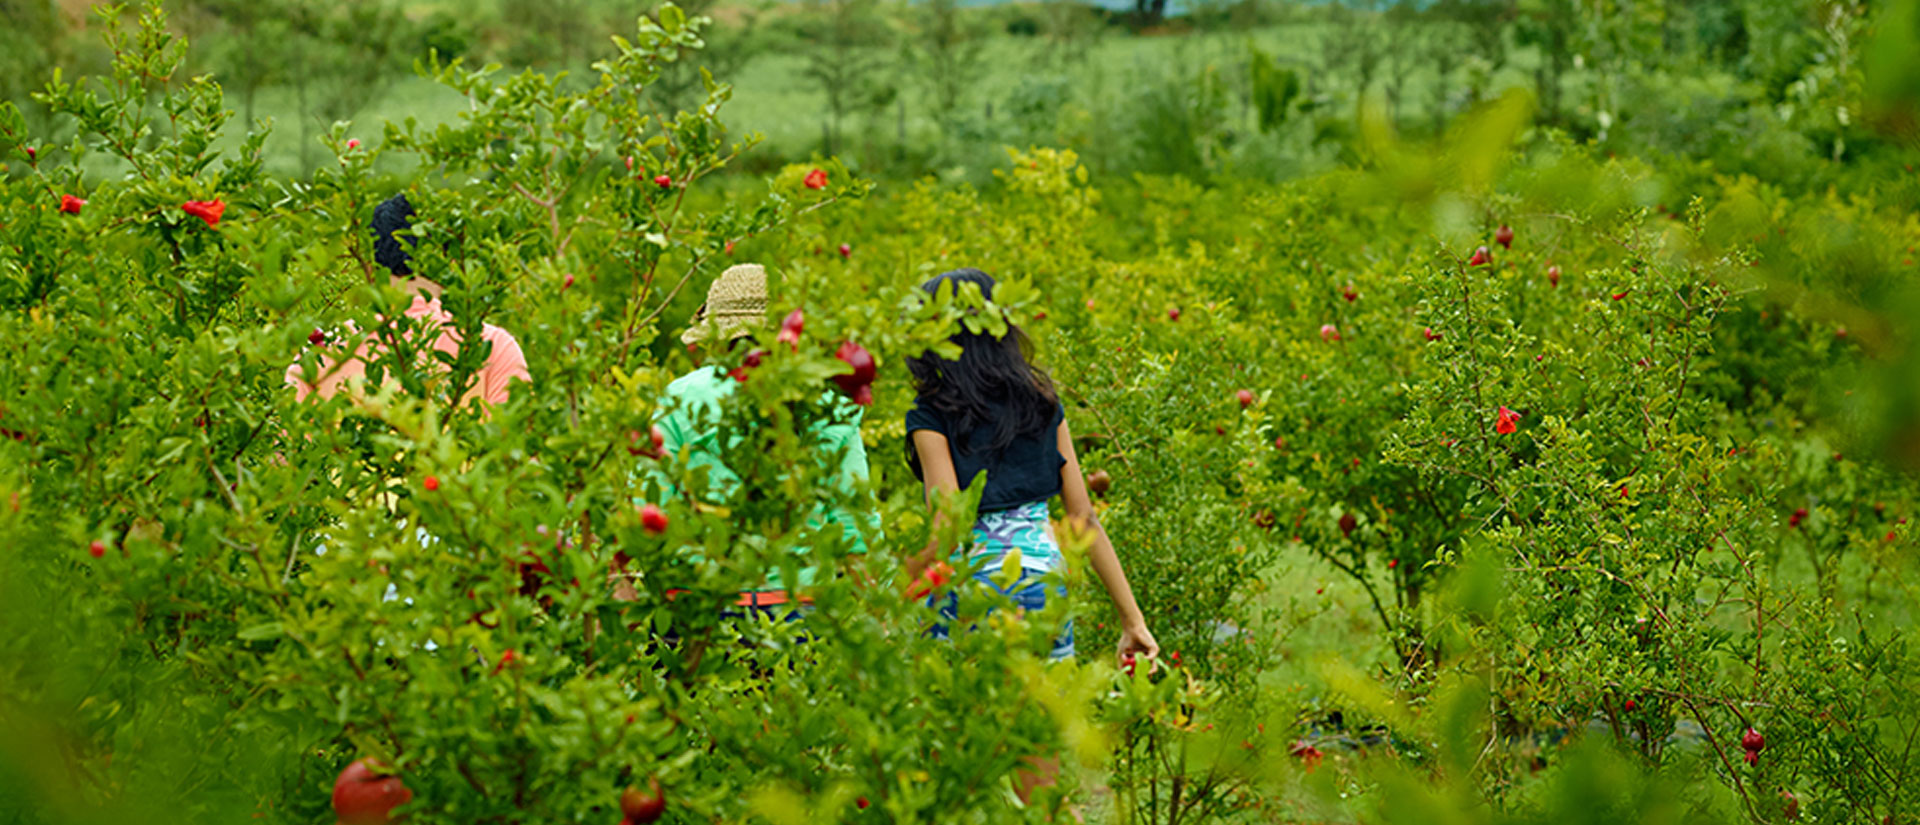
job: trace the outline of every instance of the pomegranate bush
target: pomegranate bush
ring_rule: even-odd
[[[118,57],[110,77],[50,83],[41,98],[70,132],[36,136],[0,107],[0,376],[0,597],[0,791],[29,821],[74,822],[165,810],[171,820],[330,822],[336,777],[353,764],[347,795],[416,822],[681,821],[1041,821],[1073,802],[1117,821],[1413,821],[1442,810],[1469,822],[1651,816],[1668,799],[1699,818],[1912,818],[1913,726],[1911,477],[1875,454],[1903,425],[1850,426],[1898,392],[1862,378],[1903,352],[1901,252],[1920,232],[1896,209],[1724,180],[1675,210],[1644,203],[1662,173],[1632,160],[1603,161],[1547,135],[1522,139],[1524,101],[1497,102],[1429,156],[1381,137],[1369,167],[1304,181],[1203,189],[1176,177],[1094,181],[1070,151],[1014,150],[987,191],[922,183],[882,192],[830,159],[748,182],[727,172],[753,144],[721,121],[730,88],[714,79],[694,112],[657,113],[648,90],[704,24],[667,5],[614,45],[583,92],[547,76],[430,63],[422,69],[472,103],[454,125],[388,124],[380,142],[323,138],[338,163],[304,182],[261,174],[258,131],[235,136],[216,84],[177,76],[181,51],[158,12],[102,21]],[[1063,394],[1103,515],[1166,655],[1121,675],[1099,597],[1024,616],[969,591],[954,640],[936,640],[897,563],[934,529],[901,453],[910,391],[902,360],[999,311],[1033,331]],[[649,437],[666,383],[696,364],[676,336],[720,268],[751,260],[772,269],[771,346],[703,355],[738,382],[719,414],[735,491]],[[463,405],[487,352],[428,353],[374,257],[367,216],[397,189],[417,208],[413,268],[438,280],[463,341],[495,323],[516,335],[533,373],[498,407]],[[739,589],[820,568],[804,623],[723,621]],[[803,434],[857,415],[871,458],[870,482],[845,491]],[[368,345],[366,391],[297,402],[283,374]],[[969,296],[923,303],[918,282],[961,265],[1003,278],[993,308]],[[1337,661],[1300,661],[1297,641],[1351,615],[1360,640]],[[1061,758],[1060,786],[1017,801],[1022,773],[1039,754]],[[1081,660],[1047,666],[1037,655],[1072,618]],[[857,511],[864,555],[819,510]],[[380,159],[414,165],[400,180],[374,173]],[[1075,594],[1098,593],[1070,564]]]

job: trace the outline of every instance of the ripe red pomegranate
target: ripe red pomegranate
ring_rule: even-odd
[[[1749,727],[1741,738],[1741,744],[1744,749],[1751,752],[1758,752],[1764,750],[1766,744],[1764,736],[1754,728]]]
[[[672,178],[664,173],[655,177],[653,181],[656,185],[663,189],[671,187],[672,183]]]
[[[1181,316],[1181,311],[1177,307],[1168,310],[1168,317],[1170,321],[1177,322]]]
[[[1504,224],[1496,231],[1495,238],[1496,242],[1503,246],[1503,248],[1510,249],[1514,238],[1514,232],[1510,226]]]
[[[1491,257],[1490,250],[1485,246],[1479,246],[1467,263],[1471,267],[1476,267],[1485,266],[1491,263]]]
[[[369,759],[362,759],[349,764],[337,777],[332,796],[332,804],[339,825],[384,825],[390,822],[392,809],[412,801],[413,795],[398,776],[384,773],[385,768]]]
[[[1088,476],[1086,481],[1088,488],[1094,495],[1104,497],[1111,487],[1111,476],[1104,470],[1097,470]]]
[[[1249,406],[1254,402],[1255,398],[1254,394],[1249,390],[1245,389],[1241,389],[1236,392],[1236,397],[1243,409]]]
[[[660,819],[664,813],[666,802],[663,791],[657,779],[650,776],[649,783],[650,795],[641,793],[638,789],[629,787],[623,791],[620,801],[621,810],[626,823],[651,823]]]
[[[1633,699],[1630,698],[1625,701],[1623,706],[1625,711],[1632,712],[1637,709],[1637,702]]]
[[[517,570],[521,582],[517,592],[521,595],[531,598],[539,596],[540,589],[545,583],[546,579],[552,575],[552,571],[536,553],[522,553],[522,560],[517,563]]]
[[[852,250],[850,244],[843,243],[838,246],[838,252],[843,259],[850,257]]]
[[[728,371],[728,375],[737,382],[744,382],[748,380],[752,370],[761,365],[763,358],[769,354],[766,350],[754,349],[747,354],[740,365]]]
[[[863,347],[851,341],[845,341],[836,352],[836,358],[852,367],[852,372],[834,376],[832,380],[858,405],[865,406],[872,404],[871,386],[877,376],[877,366],[872,354]]]
[[[669,521],[665,513],[656,504],[648,503],[642,506],[640,513],[641,523],[643,530],[654,535],[662,534],[668,529]]]
[[[89,554],[96,559],[101,558],[105,555],[107,547],[105,543],[99,540],[93,540],[89,546]]]
[[[440,487],[440,483],[436,476],[429,475],[424,478],[423,482],[423,486],[426,491],[431,492],[437,491]]]
[[[1286,440],[1282,437],[1276,437],[1273,443],[1276,450],[1286,450]]]
[[[1357,518],[1351,513],[1343,513],[1338,522],[1338,525],[1344,537],[1350,537],[1352,533],[1357,527]]]
[[[796,346],[801,337],[804,327],[804,313],[802,309],[796,308],[783,319],[777,337],[778,342]]]
[[[1319,331],[1323,341],[1331,342],[1341,340],[1341,336],[1337,328],[1332,324],[1323,324]]]

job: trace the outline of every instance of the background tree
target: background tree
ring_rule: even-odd
[[[1322,70],[1330,76],[1343,78],[1349,85],[1356,106],[1363,102],[1387,53],[1387,44],[1382,41],[1383,25],[1374,0],[1360,0],[1354,4],[1336,3],[1326,7],[1326,32],[1320,40],[1320,61]]]
[[[300,110],[299,163],[302,170],[312,169],[316,136],[336,122],[351,118],[400,79],[409,76],[417,37],[400,4],[392,0],[289,0],[282,10],[288,28],[286,82],[293,88]]]
[[[725,24],[716,24],[708,15],[718,9],[718,0],[694,0],[683,5],[691,19],[704,21],[700,48],[682,47],[676,54],[676,59],[664,64],[651,92],[665,112],[696,106],[705,95],[702,68],[715,78],[738,77],[751,59],[765,56],[771,41],[761,27],[761,23],[776,6],[775,0],[751,0],[726,6]]]
[[[66,55],[66,26],[58,3],[53,0],[0,0],[0,21],[6,21],[0,28],[0,100],[21,100],[29,92],[38,89],[53,66],[60,65]]]
[[[1041,14],[1041,48],[1036,54],[1036,59],[1042,66],[1063,67],[1085,62],[1092,47],[1106,30],[1106,26],[1094,9],[1076,0],[1047,0],[1038,4]]]
[[[1564,79],[1573,67],[1575,59],[1581,52],[1578,40],[1584,17],[1581,0],[1530,0],[1519,7],[1514,29],[1518,45],[1534,47],[1539,55],[1534,67],[1535,94],[1542,121],[1553,124],[1562,123],[1562,88]]]
[[[803,74],[825,95],[826,105],[822,115],[822,152],[835,155],[842,150],[844,122],[851,116],[871,112],[892,101],[891,86],[878,70],[887,64],[893,33],[882,15],[878,0],[808,0],[800,26],[800,38],[805,45]]]
[[[1381,27],[1386,49],[1381,82],[1390,121],[1399,125],[1407,98],[1409,81],[1425,66],[1430,65],[1421,51],[1421,46],[1430,36],[1432,25],[1422,20],[1419,8],[1410,0],[1398,0],[1382,15]]]
[[[982,57],[986,33],[984,20],[966,15],[958,0],[927,0],[908,7],[909,28],[904,39],[906,63],[916,74],[919,84],[925,88],[934,119],[943,126],[950,124],[960,110],[966,90],[978,84],[982,67]],[[942,135],[951,130],[942,128]]]
[[[1441,0],[1432,7],[1435,13],[1458,24],[1466,53],[1477,57],[1482,63],[1478,70],[1489,76],[1497,73],[1508,63],[1510,56],[1508,33],[1510,24],[1517,14],[1517,0]],[[1478,102],[1486,90],[1481,83],[1470,83],[1468,89],[1469,102]]]

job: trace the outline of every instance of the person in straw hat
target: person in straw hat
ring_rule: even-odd
[[[707,471],[709,504],[722,505],[737,495],[742,481],[720,458],[747,433],[727,431],[722,403],[736,391],[758,359],[748,357],[745,365],[730,370],[708,363],[669,383],[654,422],[665,455],[676,456],[686,452],[689,474]],[[760,264],[738,264],[727,269],[715,280],[680,340],[711,355],[754,346],[768,328],[767,272]],[[823,399],[835,413],[831,420],[814,428],[816,454],[838,460],[831,472],[840,500],[854,499],[864,487],[869,473],[866,450],[860,434],[861,408],[830,390]],[[778,568],[767,571],[764,581],[745,582],[731,613],[764,613],[785,619],[797,618],[803,597],[787,591],[812,585],[818,572],[809,566],[797,569],[797,581],[787,582]],[[870,511],[864,517],[841,509],[814,513],[808,525],[816,529],[840,525],[848,553],[866,553],[862,522],[870,528],[878,521]]]

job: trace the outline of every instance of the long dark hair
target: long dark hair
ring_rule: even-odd
[[[998,452],[1020,436],[1044,430],[1053,423],[1058,401],[1051,379],[1031,363],[1031,341],[1021,329],[1009,321],[1005,335],[997,337],[985,332],[975,333],[962,327],[949,338],[961,351],[957,360],[948,360],[930,351],[906,361],[915,383],[917,404],[944,417],[955,434],[993,427],[993,438],[986,446]],[[964,283],[976,285],[984,299],[991,300],[995,282],[987,273],[970,267],[944,273],[924,283],[922,289],[935,295],[946,282],[957,293]],[[966,450],[966,440],[955,437],[953,449]]]

